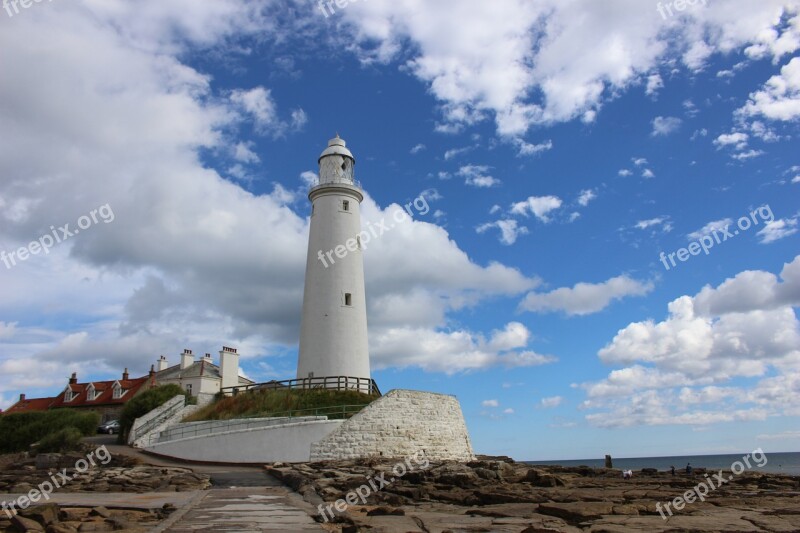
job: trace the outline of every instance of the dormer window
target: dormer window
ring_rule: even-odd
[[[78,394],[74,392],[70,389],[65,390],[65,394],[64,398],[66,402],[70,402],[74,400],[78,395]]]
[[[98,395],[93,384],[90,384],[87,388],[87,401],[91,401],[97,398]]]
[[[126,392],[118,383],[114,383],[113,391],[112,395],[113,399],[118,399],[122,397],[125,393]]]

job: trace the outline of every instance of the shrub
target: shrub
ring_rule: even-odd
[[[50,453],[74,451],[79,448],[81,439],[83,435],[81,431],[74,427],[67,427],[48,435],[39,441],[37,448],[40,453]]]
[[[27,450],[31,444],[40,441],[49,435],[56,433],[66,428],[73,428],[83,436],[93,435],[100,420],[100,415],[93,411],[82,411],[71,409],[58,409],[47,411],[11,414],[0,417],[0,453],[10,453]]]
[[[156,387],[148,390],[129,401],[124,407],[119,420],[120,424],[120,430],[118,442],[124,443],[131,428],[135,420],[162,405],[177,395],[182,395],[186,396],[187,394],[181,387],[175,384],[169,384]]]

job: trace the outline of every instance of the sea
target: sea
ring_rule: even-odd
[[[753,469],[747,469],[746,465],[742,460],[747,454],[677,456],[661,457],[623,458],[612,458],[614,468],[625,470],[629,469],[635,471],[644,468],[655,468],[661,471],[668,471],[672,465],[678,470],[685,468],[688,462],[694,468],[706,468],[710,470],[729,469],[736,462],[740,460],[747,470],[758,471],[766,473],[778,473],[796,476],[800,476],[800,452],[778,453],[766,453],[762,456],[757,453],[749,459]],[[605,459],[593,459],[548,461],[522,461],[532,465],[548,465],[604,467]]]

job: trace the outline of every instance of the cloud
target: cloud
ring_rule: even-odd
[[[499,401],[495,399],[489,399],[491,400],[486,400],[482,401],[481,405],[484,407],[495,407],[493,408],[499,407]]]
[[[550,213],[558,209],[562,206],[562,200],[555,196],[550,195],[541,197],[531,196],[526,200],[512,204],[511,211],[512,214],[528,217],[531,213],[539,220],[545,223],[550,221]]]
[[[648,160],[644,158],[632,158],[632,162],[637,166],[642,166],[647,164]]]
[[[800,58],[796,57],[782,67],[779,75],[772,76],[765,84],[763,89],[750,94],[749,100],[745,106],[739,109],[737,113],[743,117],[754,117],[761,116],[770,120],[791,121],[800,118]]]
[[[792,218],[779,219],[767,222],[764,228],[760,230],[757,234],[760,238],[760,244],[768,244],[792,235],[798,232],[798,219],[800,216],[796,216]]]
[[[577,201],[582,206],[586,206],[593,200],[597,197],[596,192],[591,189],[585,189],[587,190],[582,190]]]
[[[655,96],[658,92],[659,89],[663,88],[664,85],[661,77],[658,73],[654,73],[647,77],[646,92],[647,96]]]
[[[462,147],[464,148],[453,149],[447,150],[444,155],[444,160],[449,160],[466,153],[473,149],[470,147]]]
[[[628,177],[632,175],[632,173],[630,170],[626,169],[621,169],[620,171],[619,169],[618,175],[622,177]]]
[[[655,175],[651,169],[643,169],[642,173],[642,177],[646,179],[651,179],[655,177]]]
[[[513,408],[507,408],[503,410],[503,413],[506,414],[511,415],[509,414],[514,414],[514,412],[515,412]]]
[[[17,50],[3,60],[0,101],[14,102],[15,126],[7,113],[0,115],[0,125],[16,132],[0,149],[0,168],[16,170],[0,175],[0,197],[6,205],[0,214],[0,249],[13,249],[41,234],[41,227],[70,222],[98,206],[110,203],[116,216],[114,223],[100,225],[4,274],[1,315],[40,317],[26,326],[4,323],[0,329],[0,394],[63,387],[64,367],[88,377],[114,374],[127,365],[135,375],[145,373],[158,354],[177,354],[188,345],[200,353],[217,350],[222,342],[236,345],[251,376],[269,367],[290,374],[295,363],[282,356],[297,344],[308,236],[307,204],[292,206],[298,188],[316,181],[312,160],[295,161],[289,184],[278,184],[258,195],[229,180],[227,170],[238,163],[239,176],[278,170],[258,160],[253,138],[269,150],[280,150],[273,139],[308,120],[289,95],[278,98],[269,88],[220,84],[209,74],[182,62],[188,48],[224,49],[234,55],[239,38],[290,38],[295,27],[275,29],[274,12],[259,2],[216,2],[192,5],[190,18],[182,5],[144,1],[136,6],[59,4],[28,13],[0,32],[0,47]],[[449,315],[495,297],[518,298],[538,282],[501,263],[478,264],[463,251],[445,229],[419,216],[372,242],[364,254],[373,362],[377,368],[414,366],[435,372],[477,371],[492,367],[532,366],[553,361],[552,356],[535,354],[527,345],[510,348],[506,329],[491,333],[452,326]],[[403,207],[378,204],[367,194],[360,208],[365,221],[377,222]],[[28,39],[53,43],[42,56],[35,48],[17,46]],[[430,259],[423,262],[410,248]],[[42,132],[48,132],[44,152]]]
[[[519,305],[521,310],[536,312],[563,312],[568,315],[586,315],[598,312],[609,306],[613,301],[622,299],[629,296],[643,296],[651,292],[655,285],[651,282],[641,282],[624,275],[596,284],[586,283],[579,283],[571,288],[559,288],[547,293],[530,292]]]
[[[593,121],[603,105],[647,76],[650,92],[658,86],[656,68],[665,62],[694,71],[701,69],[714,53],[726,54],[747,47],[749,56],[772,55],[774,59],[791,52],[797,40],[795,26],[782,22],[795,11],[782,0],[738,3],[729,9],[686,10],[680,18],[664,19],[655,14],[652,4],[626,4],[624,9],[605,9],[586,1],[575,2],[510,0],[501,4],[474,0],[465,0],[456,5],[412,2],[354,3],[340,13],[346,23],[340,39],[366,64],[400,62],[408,72],[424,83],[439,103],[442,120],[437,126],[438,131],[460,131],[477,122],[493,119],[499,136],[520,137],[534,125],[549,124],[576,119]]]
[[[476,228],[476,232],[480,234],[484,233],[490,229],[495,228],[500,229],[500,243],[507,245],[513,245],[519,236],[528,234],[529,232],[527,227],[519,225],[518,221],[511,219],[505,219],[493,222],[485,223]]]
[[[515,143],[519,149],[518,156],[527,156],[539,154],[539,153],[551,150],[553,148],[553,144],[550,139],[539,144],[530,144],[521,139],[515,139]]]
[[[413,156],[414,155],[426,149],[426,145],[420,143],[411,148],[410,152]]]
[[[641,220],[636,223],[634,227],[640,230],[646,230],[650,228],[660,227],[660,228],[663,233],[667,233],[671,231],[673,227],[669,216],[662,216],[649,219]]]
[[[682,120],[676,117],[667,117],[659,116],[652,120],[653,129],[650,136],[666,136],[678,130],[682,124]]]
[[[588,397],[581,407],[592,412],[585,417],[591,424],[602,427],[679,424],[706,424],[765,419],[769,416],[800,413],[800,401],[796,393],[800,384],[800,349],[800,324],[792,308],[800,303],[800,255],[782,268],[780,278],[766,271],[744,271],[716,287],[706,286],[694,297],[682,296],[669,303],[667,318],[660,322],[649,320],[631,323],[620,331],[597,355],[604,364],[627,366],[612,371],[605,380],[581,384]],[[721,386],[735,381],[736,385]]]
[[[730,146],[734,146],[738,151],[746,148],[749,137],[748,134],[741,132],[735,132],[728,134],[722,134],[713,141],[713,144],[719,148]]]
[[[557,407],[561,405],[563,401],[563,397],[559,396],[553,396],[551,397],[545,397],[540,400],[540,406],[543,408],[553,408]]]
[[[463,166],[458,170],[457,174],[465,178],[465,184],[480,188],[489,188],[499,185],[501,181],[488,174],[489,167],[484,165],[470,165],[472,164]]]
[[[719,232],[726,227],[734,223],[731,218],[726,218],[710,222],[701,228],[687,235],[687,239],[691,241],[698,240],[704,236],[711,235],[715,232]]]

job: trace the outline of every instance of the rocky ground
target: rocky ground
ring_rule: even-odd
[[[60,484],[63,478],[55,473],[60,472],[70,479],[56,490],[60,493],[140,493],[203,490],[210,486],[209,476],[201,474],[196,474],[187,468],[165,467],[142,465],[137,460],[124,456],[115,456],[105,465],[99,464],[82,473],[75,471],[75,465],[78,460],[85,459],[87,450],[66,454],[42,454],[28,459],[27,454],[7,455],[0,460],[0,493],[25,494],[36,488],[43,482],[52,481],[54,475]],[[108,509],[104,507],[63,507],[50,503],[21,510],[18,516],[11,518],[5,513],[0,513],[0,532],[27,532],[70,533],[90,531],[118,531],[124,533],[143,533],[167,517],[174,509],[169,507],[147,510],[121,509]]]
[[[384,479],[388,484],[377,491],[371,489],[364,506],[360,500],[326,521],[318,517],[329,531],[385,533],[505,532],[526,533],[587,531],[608,533],[641,532],[800,532],[800,477],[745,472],[710,493],[704,502],[697,501],[663,519],[655,505],[661,501],[661,507],[715,474],[698,468],[690,477],[682,473],[674,477],[667,473],[649,470],[634,472],[633,479],[623,480],[620,470],[607,469],[530,466],[505,458],[482,457],[473,463],[430,463],[426,469],[418,468],[398,478],[392,470],[399,462],[382,460],[269,465],[267,471],[297,491],[310,503],[323,509],[372,480],[374,486],[383,485],[376,479]]]

